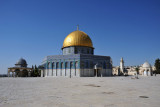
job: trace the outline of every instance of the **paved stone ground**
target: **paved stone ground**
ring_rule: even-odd
[[[104,78],[95,77],[69,78],[58,77],[36,78],[0,78],[0,107],[160,107],[160,75],[148,77],[139,76],[139,79],[131,79],[131,77],[102,77]]]

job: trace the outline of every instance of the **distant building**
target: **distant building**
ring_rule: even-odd
[[[139,72],[140,70],[141,75],[148,76],[152,76],[153,74],[154,67],[153,67],[147,62],[146,62],[141,66]]]
[[[113,72],[112,70],[113,75],[136,75],[137,74],[145,76],[152,76],[153,74],[154,69],[155,71],[155,67],[150,65],[148,62],[146,62],[143,64],[139,66],[124,66],[124,61],[122,57],[120,61],[120,66],[113,67]]]
[[[97,76],[98,77],[102,77],[111,76],[112,74],[112,61],[110,56],[104,56],[94,55],[94,48],[92,42],[92,41],[89,36],[85,33],[77,29],[77,30],[70,33],[64,40],[62,48],[61,47],[63,55],[56,55],[46,56],[43,61],[41,67],[40,65],[41,73],[41,77],[46,77],[50,76],[54,77],[58,76],[69,77],[93,77]]]
[[[15,67],[12,67],[8,68],[8,77],[11,77],[9,76],[14,77],[30,77],[31,76],[32,68],[27,67],[27,63],[25,59],[21,58],[20,58],[15,65]]]

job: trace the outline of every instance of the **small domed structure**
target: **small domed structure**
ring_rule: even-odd
[[[27,63],[25,59],[21,58],[16,62],[15,67],[9,67],[8,70],[8,77],[11,77],[9,76],[14,77],[28,77],[29,76],[30,78],[31,74],[31,72],[34,70],[31,68],[27,67]]]
[[[146,62],[141,66],[144,68],[150,68],[152,66],[147,62]]]
[[[151,65],[147,62],[145,62],[142,66],[143,71],[142,69],[142,75],[147,76],[152,76],[152,70]]]
[[[20,58],[17,62],[16,64],[27,64],[26,60],[22,58]]]
[[[27,67],[27,63],[25,59],[21,58],[20,58],[15,65],[15,66],[20,67]]]

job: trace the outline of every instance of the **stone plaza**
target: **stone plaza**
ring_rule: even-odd
[[[160,103],[160,75],[155,76],[139,76],[139,79],[131,79],[134,77],[132,76],[123,77],[125,76],[115,77],[82,77],[80,78],[76,77],[72,78],[62,77],[49,77],[43,78],[39,77],[35,78],[27,77],[29,78],[0,78],[0,107],[57,107],[159,107]]]

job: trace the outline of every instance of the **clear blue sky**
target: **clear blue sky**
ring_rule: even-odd
[[[111,56],[113,61],[113,65],[119,65],[120,59],[122,57],[124,57],[125,65],[138,65],[143,63],[147,61],[153,65],[156,58],[160,58],[160,0],[0,0],[0,73],[6,73],[8,67],[12,67],[20,57],[26,58],[29,68],[33,65],[39,65],[45,56],[50,55],[57,55],[62,54],[61,48],[63,43],[64,38],[72,31],[76,30],[76,25],[79,24],[81,30],[85,32],[89,35],[92,40],[93,44],[95,48],[95,54],[100,55]]]

